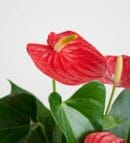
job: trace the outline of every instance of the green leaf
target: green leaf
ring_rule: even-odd
[[[122,91],[113,104],[111,109],[109,115],[114,116],[123,120],[125,121],[122,124],[115,128],[109,130],[118,136],[126,139],[128,138],[128,136],[130,128],[130,90],[126,89]]]
[[[30,126],[30,120],[31,118],[31,123],[37,128],[34,130],[29,131],[29,133],[27,132],[26,136],[28,136],[28,141],[25,142],[30,143],[34,143],[32,142],[42,143],[46,142],[53,143],[55,140],[55,143],[59,143],[60,140],[56,140],[55,137],[56,136],[60,137],[59,138],[59,139],[63,137],[63,132],[62,134],[61,130],[56,130],[56,125],[49,110],[32,94],[29,92],[17,86],[17,85],[10,81],[11,85],[11,94],[0,99],[0,130],[2,130],[1,132],[2,134],[3,129],[7,128],[9,133],[9,131],[10,131],[15,128],[20,128],[22,126]],[[19,136],[17,134],[18,132],[16,131],[15,133],[15,130],[13,135]],[[20,137],[19,139],[18,143],[20,141]],[[8,143],[12,143],[10,142],[5,142]],[[38,127],[37,125],[38,123]]]
[[[122,120],[113,116],[104,116],[103,123],[103,130],[105,130],[113,128],[118,126],[122,123],[123,123],[124,120]]]
[[[65,137],[66,137],[67,143],[78,143],[82,142],[85,135],[89,132],[101,130],[103,125],[103,116],[105,100],[105,90],[104,85],[96,81],[94,81],[92,82],[87,84],[81,87],[71,98],[64,102],[62,102],[62,100],[59,94],[54,92],[50,95],[49,100],[51,111],[54,118],[57,123],[64,133]]]
[[[64,142],[64,143],[66,142],[63,134],[60,129],[58,129],[57,125],[55,123],[54,119],[53,119],[51,114],[49,110],[40,102],[41,101],[37,99],[34,95],[27,91],[17,86],[17,85],[10,81],[11,85],[11,93],[15,94],[15,97],[17,92],[17,94],[24,93],[27,99],[27,94],[29,99],[29,97],[34,100],[32,101],[31,102],[30,106],[29,104],[27,105],[29,108],[29,112],[28,111],[29,115],[33,118],[31,119],[36,119],[36,122],[39,122],[43,124],[45,128],[45,131],[48,137],[48,139],[50,142],[51,143],[59,143]],[[24,114],[27,111],[25,107]],[[33,108],[32,105],[32,104],[33,102]],[[15,103],[16,105],[16,100]],[[24,103],[25,104],[28,102]],[[18,105],[19,107],[19,102]],[[32,107],[31,109],[30,107]]]

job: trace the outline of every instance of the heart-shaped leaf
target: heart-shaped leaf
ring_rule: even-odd
[[[130,127],[130,90],[126,89],[122,91],[113,104],[109,114],[110,115],[114,116],[123,120],[125,121],[122,124],[115,128],[109,130],[111,131],[118,136],[126,139],[128,138]]]
[[[7,129],[6,131],[8,132],[13,131],[11,135],[11,133],[7,134],[7,138],[11,139],[10,138],[14,136],[19,137],[16,142],[24,143],[26,142],[22,141],[24,142],[20,142],[21,140],[21,136],[18,136],[17,133],[21,134],[16,130],[15,132],[15,129],[21,130],[25,129],[26,131],[25,137],[26,136],[27,136],[26,143],[31,143],[29,142],[36,143],[34,142],[41,143],[51,143],[56,142],[54,143],[59,143],[60,139],[62,140],[62,136],[64,138],[63,134],[62,134],[61,130],[56,127],[57,126],[54,121],[50,112],[34,95],[27,91],[19,87],[12,82],[10,80],[11,86],[11,94],[1,99],[0,100],[0,133],[3,134],[3,129]],[[31,120],[31,129],[29,130],[27,130],[30,126],[30,118]],[[6,143],[15,143],[14,142],[10,142],[10,140],[7,140]],[[32,130],[32,125],[34,126],[35,124],[35,130]],[[27,126],[28,128],[24,128],[24,126]],[[60,138],[55,138],[55,136],[57,136]],[[0,143],[5,143],[5,142],[0,141],[2,142]],[[2,136],[0,139],[2,140]],[[20,127],[22,126],[23,128]]]
[[[50,95],[49,100],[51,111],[54,118],[57,123],[64,133],[64,134],[66,137],[67,143],[78,143],[82,142],[84,137],[88,132],[101,130],[103,125],[103,117],[105,98],[105,90],[104,85],[99,82],[95,81],[93,81],[81,87],[71,98],[64,102],[63,103],[59,94],[54,92]]]

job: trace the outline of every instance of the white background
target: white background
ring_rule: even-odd
[[[47,105],[48,103],[47,99],[48,95],[51,91],[51,79],[39,71],[34,65],[32,61],[28,55],[26,51],[26,44],[30,42],[37,43],[46,43],[47,35],[52,31],[58,33],[67,30],[73,30],[79,33],[100,50],[104,55],[109,54],[113,54],[117,55],[124,54],[130,55],[130,0],[0,0],[0,97],[1,97],[9,93],[10,86],[6,79],[9,79],[20,85],[22,87],[30,91],[31,91]],[[76,90],[77,86],[66,86],[58,83],[58,90],[65,100],[68,97]],[[110,93],[110,86],[107,86],[107,95],[111,94]]]

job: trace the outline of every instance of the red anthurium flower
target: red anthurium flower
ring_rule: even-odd
[[[123,56],[108,56],[104,57],[106,58],[107,65],[107,69],[102,80],[103,80],[104,83],[113,84],[116,86],[121,87],[130,88],[130,73],[129,75],[130,71],[130,57],[125,55],[121,55]]]
[[[53,32],[49,34],[47,42],[49,44],[45,45],[39,44],[35,44],[31,43],[27,45],[27,50],[35,64],[41,71],[49,76],[54,79],[62,83],[70,85],[76,85],[81,84],[88,81],[100,78],[104,73],[106,68],[106,62],[104,57],[96,50],[94,46],[93,46],[88,42],[83,39],[80,35],[74,32],[70,31],[65,31],[65,32],[57,34],[53,33]]]
[[[110,132],[94,132],[96,133],[92,133],[88,135],[85,139],[84,143],[126,143],[125,140],[114,135]]]

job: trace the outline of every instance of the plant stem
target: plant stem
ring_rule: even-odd
[[[53,92],[56,92],[56,82],[53,78],[52,80],[52,86]]]
[[[116,88],[113,84],[112,90],[108,104],[106,110],[105,115],[108,115],[112,102],[112,98],[113,99]]]

